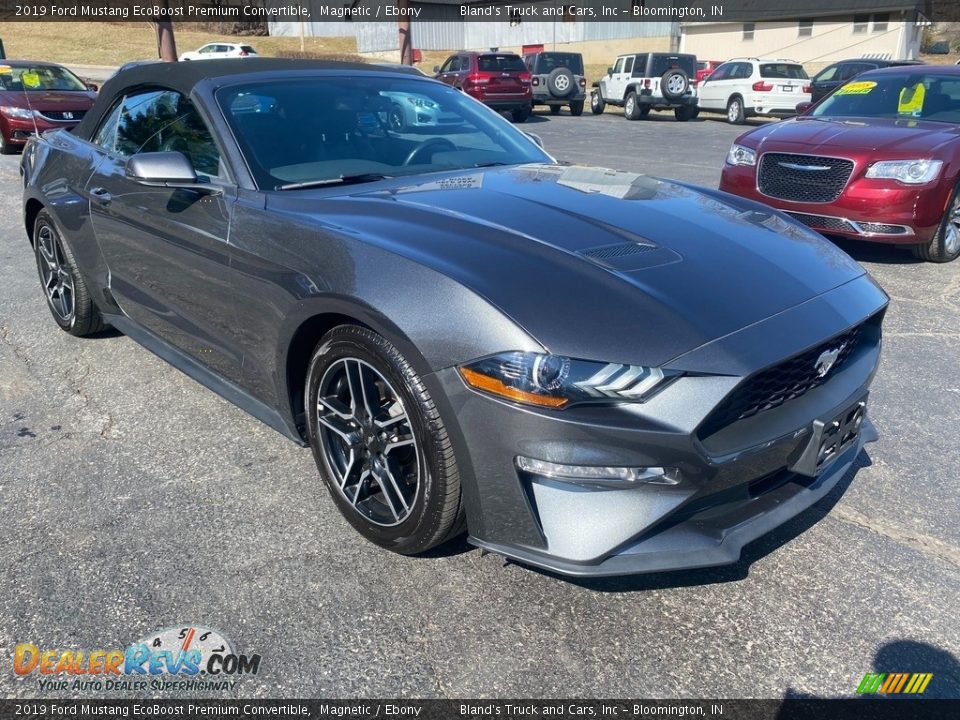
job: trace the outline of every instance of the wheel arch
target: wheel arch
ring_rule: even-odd
[[[284,399],[289,413],[302,437],[306,440],[304,394],[308,366],[318,343],[325,334],[334,328],[343,325],[352,325],[366,328],[382,336],[394,345],[422,377],[432,373],[429,363],[416,346],[400,328],[371,308],[340,301],[321,307],[314,308],[312,312],[298,319],[289,336],[289,340],[282,349],[283,387],[280,397]]]
[[[33,247],[33,231],[36,220],[40,212],[45,206],[41,201],[35,198],[29,198],[26,202],[24,208],[24,217],[25,229],[29,242]]]

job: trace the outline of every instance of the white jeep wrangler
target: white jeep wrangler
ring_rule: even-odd
[[[591,109],[594,114],[602,114],[607,104],[623,107],[625,117],[630,120],[636,120],[647,116],[651,109],[674,109],[675,116],[678,121],[686,121],[695,118],[699,114],[698,97],[691,81],[696,75],[696,56],[691,54],[651,53],[633,53],[619,56],[604,78],[595,83],[591,96]]]

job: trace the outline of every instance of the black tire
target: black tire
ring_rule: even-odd
[[[570,112],[572,116],[581,116],[583,112],[584,108],[584,103],[583,99],[578,101],[574,101],[570,103]]]
[[[671,68],[662,75],[660,81],[660,91],[664,98],[671,100],[677,100],[687,93],[690,88],[690,82],[689,77],[682,69],[676,68]]]
[[[731,124],[739,125],[745,123],[745,112],[742,98],[738,95],[734,95],[728,100],[727,109],[727,121]]]
[[[598,115],[603,113],[605,109],[605,103],[598,88],[591,93],[591,110],[594,115]]]
[[[632,121],[641,119],[649,113],[649,106],[643,106],[639,103],[637,94],[633,91],[629,91],[624,102],[624,114],[627,119]]]
[[[107,327],[93,301],[87,285],[77,269],[72,249],[57,228],[51,215],[45,210],[40,210],[34,224],[33,239],[37,268],[51,314],[61,329],[74,336],[85,337],[102,331]],[[72,291],[68,291],[68,286],[72,286]]]
[[[14,145],[7,141],[1,130],[0,132],[0,155],[9,155],[13,154],[19,149]]]
[[[514,123],[523,123],[528,119],[532,112],[532,106],[528,105],[515,109],[510,112]]]
[[[958,183],[953,192],[940,225],[930,243],[922,245],[915,245],[912,249],[915,256],[925,261],[937,263],[945,263],[955,260],[960,254],[960,183]]]
[[[393,104],[390,109],[388,116],[388,122],[390,129],[396,132],[402,132],[406,127],[406,118],[402,107],[397,104]]]
[[[551,105],[550,108],[550,114],[553,115],[559,115],[562,109],[560,105]]]
[[[557,67],[548,76],[546,82],[548,90],[552,97],[560,99],[565,98],[575,92],[577,86],[575,77],[570,70],[564,67]]]
[[[364,327],[346,325],[334,328],[321,339],[310,362],[307,376],[305,401],[308,436],[320,474],[339,510],[355,529],[368,540],[389,550],[405,555],[421,553],[440,544],[464,529],[465,523],[459,475],[450,440],[436,407],[420,376],[395,347],[383,337]],[[365,502],[372,509],[378,492],[384,499],[393,496],[390,506],[400,505],[398,494],[384,492],[372,471],[389,451],[383,451],[379,461],[371,451],[361,466],[361,475],[367,471],[367,480],[357,480],[355,498],[359,498],[366,481],[368,496],[351,504],[349,482],[345,482],[343,491],[337,478],[342,473],[335,465],[341,457],[336,455],[332,432],[319,420],[320,393],[334,386],[323,387],[340,368],[350,367],[353,362],[385,383],[373,383],[373,390],[361,394],[375,406],[374,416],[396,407],[381,398],[395,393],[405,420],[386,427],[405,427],[395,432],[408,432],[414,443],[400,450],[417,463],[418,473],[414,494],[408,497],[405,515],[389,526],[376,522],[374,511],[362,509]],[[357,426],[357,450],[354,459],[363,456],[366,441],[360,438],[367,432],[360,421]],[[366,422],[367,427],[386,434],[374,424]],[[370,414],[361,409],[360,414],[368,418]],[[410,483],[404,483],[404,490],[410,491]],[[399,473],[389,472],[391,478]]]
[[[688,106],[675,107],[674,111],[676,120],[682,122],[688,121],[696,117],[696,106]]]

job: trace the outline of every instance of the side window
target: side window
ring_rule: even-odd
[[[640,54],[635,57],[635,61],[632,70],[635,76],[647,76],[647,69],[649,54]]]
[[[113,108],[101,122],[100,126],[95,133],[93,137],[92,142],[110,153],[114,152],[115,146],[116,134],[118,122],[122,108],[122,100],[115,104]]]
[[[715,81],[728,79],[731,71],[735,64],[731,63],[726,63],[719,66],[709,77],[709,81]]]
[[[166,90],[153,90],[125,97],[117,117],[113,151],[123,157],[143,152],[180,151],[190,159],[197,173],[214,177],[223,176],[219,152],[209,130],[191,101],[177,92]]]
[[[737,68],[736,77],[738,79],[748,79],[752,77],[754,68],[752,64],[748,62],[743,63],[739,63]]]
[[[451,57],[446,60],[440,68],[439,73],[445,73],[450,71],[453,64],[455,58]]]
[[[209,53],[214,52],[215,46],[211,45],[207,45],[202,47],[197,51],[201,54],[205,54]]]
[[[623,71],[625,73],[632,73],[634,65],[634,57],[633,56],[626,58],[626,60]]]
[[[829,82],[837,79],[838,69],[842,67],[841,65],[831,65],[814,77],[814,82]]]
[[[849,63],[841,71],[839,78],[839,80],[844,81],[848,80],[868,70],[876,68],[873,65],[865,63]]]
[[[621,73],[624,65],[624,58],[620,56],[616,61],[613,67],[613,74]]]

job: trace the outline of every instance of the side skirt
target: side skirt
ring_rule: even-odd
[[[295,427],[291,426],[278,411],[257,399],[235,384],[221,377],[203,365],[169,344],[123,315],[103,314],[104,320],[122,333],[204,386],[251,415],[302,447],[307,447],[307,443],[301,436]]]

